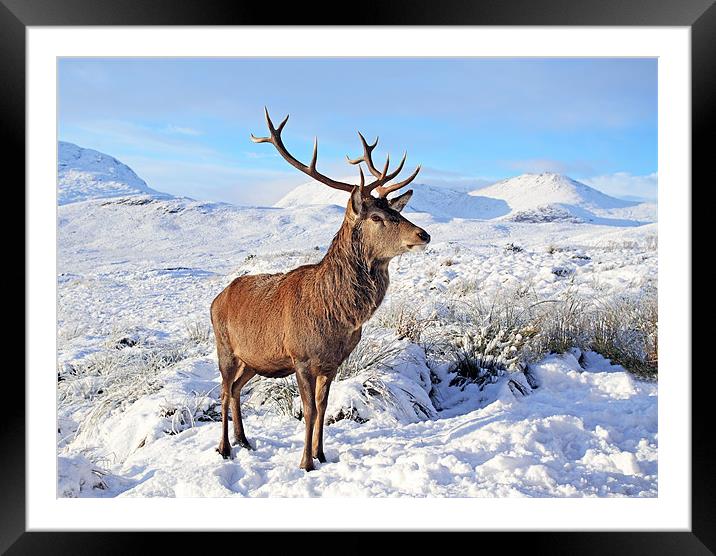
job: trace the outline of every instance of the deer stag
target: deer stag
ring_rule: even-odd
[[[287,162],[312,178],[330,187],[350,193],[343,222],[322,260],[316,264],[304,265],[285,273],[250,275],[234,279],[211,303],[211,317],[216,340],[219,366],[222,377],[222,436],[217,450],[225,459],[232,455],[228,435],[228,411],[231,407],[235,444],[251,449],[243,428],[240,405],[240,389],[255,375],[274,378],[286,377],[295,372],[302,402],[305,425],[305,444],[300,467],[308,471],[314,469],[313,458],[326,462],[323,446],[323,427],[330,386],[339,366],[352,351],[361,338],[362,325],[371,317],[382,301],[389,283],[388,264],[393,257],[411,250],[423,249],[430,241],[429,234],[399,214],[412,195],[412,189],[390,200],[386,195],[409,184],[419,172],[420,166],[404,181],[388,185],[401,171],[405,162],[405,155],[395,170],[389,172],[389,157],[381,171],[375,167],[371,156],[378,140],[369,145],[359,132],[363,156],[347,161],[359,167],[360,184],[354,185],[333,180],[317,171],[317,139],[311,161],[307,166],[289,154],[280,135],[289,116],[275,128],[266,109],[265,114],[269,137],[250,137],[254,143],[271,143]],[[375,180],[366,185],[361,163],[365,164]]]

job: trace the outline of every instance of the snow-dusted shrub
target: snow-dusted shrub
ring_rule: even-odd
[[[83,335],[86,332],[87,328],[84,324],[72,323],[74,324],[66,324],[63,326],[59,327],[57,334],[57,339],[68,342]]]
[[[425,349],[404,340],[397,343],[394,337],[372,338],[363,346],[359,345],[342,366],[341,379],[336,381],[332,387],[327,413],[327,423],[347,418],[362,422],[378,417],[386,417],[402,422],[412,422],[434,417],[437,413],[428,393],[432,389],[430,369],[427,364]]]
[[[257,376],[249,381],[245,389],[246,394],[245,405],[256,407],[264,407],[277,414],[301,419],[302,413],[299,393],[295,375],[283,378],[270,378]]]
[[[394,330],[399,340],[404,338],[414,343],[420,343],[423,332],[431,323],[435,322],[435,314],[433,313],[426,317],[423,317],[419,308],[401,303],[393,303],[380,309],[374,317],[375,325],[385,328]]]
[[[638,297],[620,296],[598,304],[591,319],[589,348],[608,358],[614,363],[619,364],[638,375],[647,378],[655,378],[658,373],[658,307],[656,291],[648,289]]]
[[[129,347],[120,350],[110,349],[90,356],[81,361],[62,365],[58,370],[57,400],[59,408],[74,406],[88,406],[88,411],[84,416],[76,432],[76,437],[91,437],[93,432],[112,411],[124,409],[140,398],[158,391],[162,388],[160,373],[187,357],[185,350],[175,346],[157,346],[151,349]]]
[[[563,353],[572,347],[584,347],[587,343],[589,332],[586,325],[588,321],[587,313],[588,307],[582,298],[569,290],[556,299],[539,302],[529,307],[527,311],[531,327],[536,331],[535,340],[532,345],[534,351],[538,354]]]
[[[466,331],[454,340],[452,356],[454,360],[453,370],[455,374],[450,385],[461,385],[469,381],[481,385],[489,382],[494,383],[500,377],[513,372],[523,372],[527,365],[522,349],[531,332],[523,331],[525,335],[514,330],[507,331],[493,326],[488,325]]]
[[[220,420],[220,413],[217,412],[217,403],[205,393],[192,393],[180,399],[165,399],[161,404],[159,408],[159,415],[166,419],[165,433],[172,435],[178,434],[184,430],[194,427],[197,421],[215,421]]]
[[[638,296],[624,294],[617,296],[593,298],[581,295],[571,287],[554,299],[536,300],[534,296],[520,292],[501,292],[499,298],[480,300],[459,304],[448,319],[443,312],[446,326],[458,324],[460,332],[474,333],[487,325],[488,334],[483,341],[470,344],[477,350],[487,347],[497,333],[503,334],[504,338],[521,336],[524,340],[519,346],[515,346],[524,362],[528,364],[549,353],[564,353],[573,348],[596,351],[637,375],[656,377],[658,365],[658,307],[655,287],[647,285]],[[468,371],[474,358],[469,352],[460,365]]]
[[[368,371],[378,370],[386,368],[388,362],[399,354],[403,347],[393,338],[387,338],[384,336],[378,338],[370,336],[366,334],[338,369],[336,380],[344,380]]]
[[[211,327],[205,322],[196,320],[185,325],[185,329],[188,341],[198,345],[210,343],[212,334]]]

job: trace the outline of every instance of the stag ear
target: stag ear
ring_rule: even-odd
[[[399,196],[388,200],[391,208],[399,212],[401,212],[408,202],[413,194],[413,190],[409,190]]]
[[[363,203],[363,195],[360,186],[354,186],[352,191],[348,205],[348,211],[354,215],[357,216],[361,214]]]

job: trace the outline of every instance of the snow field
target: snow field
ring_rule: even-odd
[[[656,306],[657,262],[657,224],[638,225],[649,216],[650,207],[617,201],[565,177],[544,176],[530,202],[517,206],[508,194],[517,182],[496,184],[490,198],[480,189],[469,203],[458,193],[445,194],[417,185],[408,218],[429,231],[434,240],[425,252],[407,254],[391,262],[391,286],[383,305],[364,329],[364,338],[344,366],[330,393],[326,432],[327,461],[310,474],[298,469],[304,430],[293,379],[250,381],[241,398],[247,434],[256,451],[234,448],[234,459],[225,461],[214,451],[219,439],[219,376],[209,319],[209,303],[236,275],[284,271],[321,260],[343,217],[343,208],[325,203],[325,186],[307,207],[249,208],[175,198],[153,193],[132,171],[108,156],[61,146],[60,190],[66,201],[58,208],[58,495],[67,497],[177,496],[657,496],[657,383],[641,379],[589,349],[599,331],[617,348],[609,356],[647,358],[648,339],[655,335],[648,310]],[[518,222],[514,215],[526,209],[537,217]],[[566,210],[570,218],[550,218]]]

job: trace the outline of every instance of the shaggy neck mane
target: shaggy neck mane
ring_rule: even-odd
[[[375,310],[382,301],[388,286],[388,260],[377,260],[367,252],[362,236],[362,229],[359,223],[355,228],[345,221],[334,237],[326,254],[316,269],[315,293],[323,306],[325,316],[355,327],[360,326],[371,317]]]

